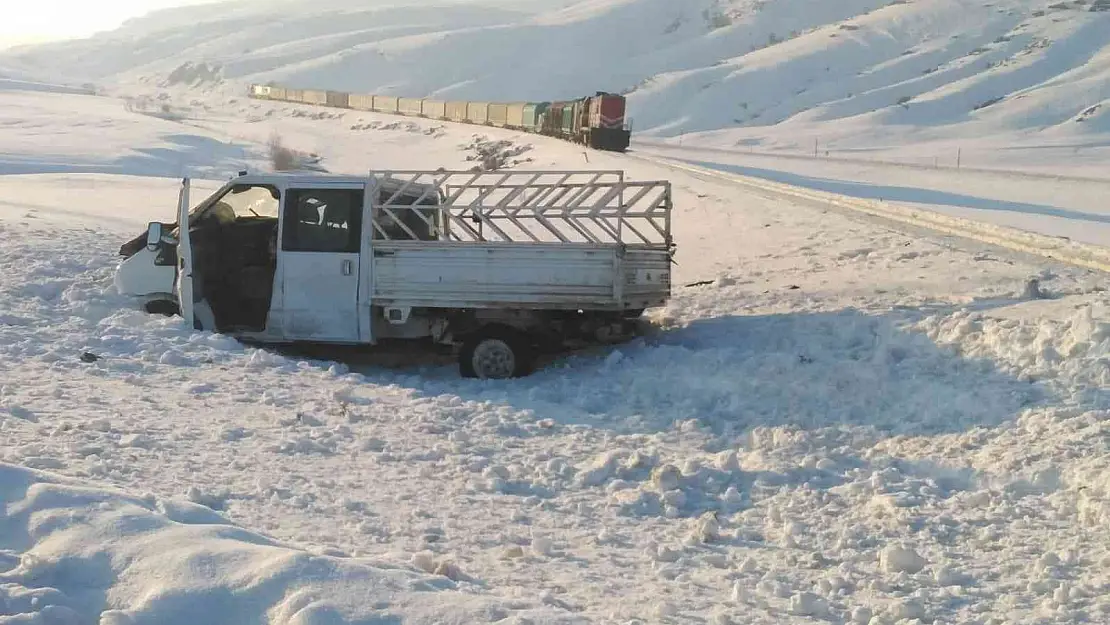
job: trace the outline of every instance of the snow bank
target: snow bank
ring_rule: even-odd
[[[6,464],[0,465],[0,622],[46,625],[97,623],[101,625],[178,624],[240,625],[245,622],[265,622],[277,625],[338,625],[344,623],[396,622],[437,624],[488,622],[516,617],[538,623],[572,622],[551,608],[537,607],[533,601],[499,602],[483,597],[479,585],[421,573],[410,567],[372,561],[312,554],[237,527],[208,508],[185,501],[127,494]]]
[[[1061,311],[1059,317],[1046,316],[1035,319],[996,318],[971,311],[962,311],[949,316],[934,317],[922,322],[919,326],[933,341],[955,347],[967,358],[989,358],[1005,370],[1023,379],[1034,381],[1066,380],[1072,384],[1079,382],[1089,389],[1110,391],[1110,306],[1098,300]]]

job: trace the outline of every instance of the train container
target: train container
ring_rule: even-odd
[[[304,90],[296,89],[288,89],[286,96],[286,100],[291,102],[302,103],[304,102]]]
[[[567,102],[561,109],[561,117],[558,123],[558,129],[561,135],[571,135],[575,134],[575,115],[578,102]]]
[[[541,116],[540,123],[540,129],[543,134],[555,136],[559,134],[565,102],[557,101],[551,103]]]
[[[351,94],[348,99],[350,108],[363,111],[372,111],[374,96],[369,94]]]
[[[545,134],[551,134],[553,130],[553,120],[561,104],[557,102],[552,102],[545,110],[538,114],[537,119],[539,131]]]
[[[269,95],[268,98],[272,100],[277,100],[281,101],[287,99],[287,89],[280,87],[270,87]]]
[[[594,100],[591,98],[585,98],[576,102],[575,110],[574,133],[580,142],[585,143],[591,128],[591,112],[594,106]]]
[[[418,116],[422,115],[421,99],[399,98],[397,108],[397,112],[403,115]]]
[[[507,115],[506,126],[511,128],[518,129],[524,128],[524,110],[527,103],[521,102],[512,103],[507,106]]]
[[[542,129],[541,127],[544,114],[550,105],[547,101],[539,103],[525,103],[523,110],[523,128],[532,132],[538,132]]]
[[[426,99],[421,101],[421,111],[423,116],[432,119],[445,119],[445,102],[436,100],[430,100]]]
[[[486,124],[488,121],[488,110],[489,104],[485,102],[467,102],[466,111],[466,121],[476,124]]]
[[[328,106],[342,108],[349,108],[349,94],[344,92],[330,91],[326,91],[326,101]]]
[[[487,123],[494,126],[503,127],[507,125],[508,119],[508,111],[509,105],[505,103],[489,103],[487,109]]]
[[[445,105],[446,112],[445,115],[446,119],[455,122],[463,122],[467,121],[467,107],[468,103],[464,101],[448,101]]]
[[[302,101],[308,104],[325,105],[328,103],[326,91],[314,90],[303,90],[303,99]]]
[[[394,96],[380,96],[374,95],[374,105],[373,110],[376,112],[397,114],[398,110],[398,104],[399,98]]]

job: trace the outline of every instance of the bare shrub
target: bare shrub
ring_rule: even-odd
[[[533,160],[529,158],[521,159],[515,158],[533,149],[530,144],[516,145],[511,141],[505,140],[493,141],[482,135],[474,135],[471,143],[459,146],[473,153],[466,157],[466,161],[475,161],[480,163],[473,167],[472,171],[495,171],[515,166]]]
[[[298,160],[295,151],[284,146],[281,136],[274,132],[269,141],[270,162],[274,171],[288,171],[296,169]]]

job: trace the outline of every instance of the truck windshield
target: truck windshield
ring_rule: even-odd
[[[279,209],[278,190],[270,185],[254,185],[240,184],[232,186],[221,194],[218,194],[202,203],[190,216],[190,224],[196,223],[198,219],[209,217],[231,221],[237,219],[254,217],[277,218]]]

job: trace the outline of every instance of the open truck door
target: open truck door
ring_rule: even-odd
[[[195,328],[194,286],[193,279],[193,256],[189,230],[190,188],[190,179],[186,176],[183,180],[179,198],[177,222],[179,231],[177,249],[178,265],[177,270],[176,291],[180,312],[188,328]]]

